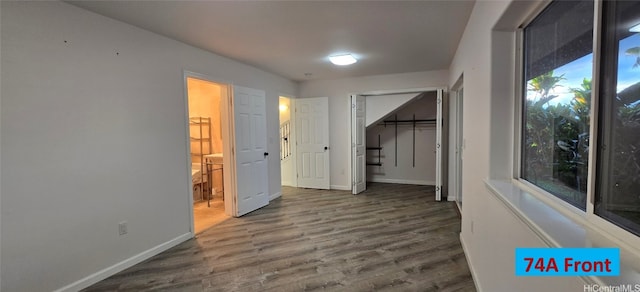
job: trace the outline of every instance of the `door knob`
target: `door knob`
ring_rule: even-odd
[[[326,145],[324,148],[325,151],[329,149],[328,148]]]
[[[270,154],[268,152],[264,152],[264,156],[266,157]]]

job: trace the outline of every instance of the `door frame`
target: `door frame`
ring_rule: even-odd
[[[233,120],[228,118],[233,117],[233,108],[230,100],[233,96],[233,84],[229,82],[221,81],[207,75],[185,70],[183,72],[183,95],[185,134],[186,164],[186,169],[188,181],[187,199],[190,222],[190,232],[192,237],[195,236],[195,231],[193,202],[193,191],[191,169],[191,160],[189,114],[189,109],[187,79],[192,78],[218,84],[226,88],[226,94],[221,94],[221,120],[225,121],[226,126],[222,124],[223,162],[225,166],[225,175],[223,176],[224,192],[223,191],[225,215],[233,216],[236,212],[236,207],[232,204],[236,193],[236,185],[235,156],[233,152],[233,139],[235,132],[235,126]],[[225,155],[230,153],[232,155]]]
[[[462,186],[462,163],[464,146],[463,131],[463,118],[464,96],[461,100],[459,93],[465,89],[463,83],[464,77],[461,75],[453,86],[452,93],[450,100],[450,121],[452,122],[451,133],[449,140],[450,144],[454,148],[451,148],[452,152],[449,158],[451,167],[450,170],[450,188],[452,192],[452,196],[449,197],[451,201],[455,201],[459,209],[462,210],[461,206]]]
[[[353,95],[359,95],[367,97],[373,96],[416,93],[431,92],[438,92],[442,91],[442,95],[440,97],[442,100],[441,105],[447,98],[447,86],[437,86],[435,87],[411,88],[403,89],[383,90],[379,90],[356,93],[351,93],[348,95],[349,99],[348,105],[351,119],[351,97]],[[353,152],[352,148],[353,142],[349,139],[350,159],[350,183],[352,194],[355,186],[353,180],[356,169],[354,162]],[[440,183],[440,192],[436,192],[436,200],[439,201],[441,197],[442,187],[442,180]],[[441,171],[447,168],[443,166],[447,159],[441,159],[442,166],[440,167]],[[349,136],[353,138],[353,126],[349,128]],[[440,112],[443,116],[442,120],[446,120],[445,112]],[[445,132],[445,125],[442,125],[441,132]],[[441,149],[444,148],[444,143],[441,143]],[[366,176],[366,165],[365,167],[365,178]],[[365,140],[366,138],[366,129],[365,131]],[[365,109],[365,116],[366,114],[366,107]],[[440,152],[444,154],[444,151]]]

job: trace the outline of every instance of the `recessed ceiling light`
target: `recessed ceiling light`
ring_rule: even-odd
[[[329,56],[330,61],[334,64],[337,65],[342,66],[349,65],[353,64],[357,62],[356,58],[350,54],[342,54],[344,55],[339,55]]]
[[[640,32],[640,23],[637,24],[629,29],[630,32]]]

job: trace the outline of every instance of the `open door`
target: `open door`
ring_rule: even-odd
[[[265,91],[233,86],[233,100],[232,104],[234,116],[234,140],[235,144],[231,151],[235,156],[235,172],[236,170],[234,205],[235,212],[234,216],[238,217],[265,206],[269,203],[268,184],[268,169],[267,165],[268,159],[266,129],[266,122]]]
[[[352,179],[353,183],[352,190],[352,194],[357,194],[366,190],[366,126],[365,122],[366,114],[366,104],[365,97],[360,95],[351,95],[352,125]]]
[[[436,193],[435,198],[436,201],[441,201],[442,197],[443,173],[443,162],[442,158],[443,154],[442,146],[443,134],[443,97],[444,93],[442,89],[437,89],[437,97],[436,134],[436,184],[435,189]]]
[[[296,144],[296,158],[297,186],[303,188],[326,189],[330,189],[330,172],[329,129],[328,104],[328,97],[320,97],[316,98],[309,98],[297,99],[295,103],[296,110],[295,114]]]

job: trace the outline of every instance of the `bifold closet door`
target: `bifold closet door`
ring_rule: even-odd
[[[358,194],[366,190],[366,126],[365,122],[366,116],[366,101],[365,96],[357,95],[351,95],[352,139],[352,194]]]

